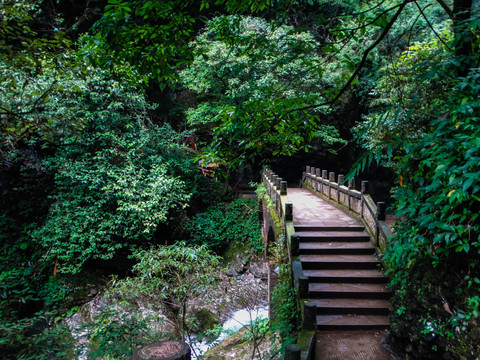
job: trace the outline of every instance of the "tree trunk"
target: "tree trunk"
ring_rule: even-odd
[[[173,340],[166,340],[147,345],[135,351],[132,357],[132,360],[191,360],[191,351],[189,345],[181,341]]]
[[[455,57],[461,64],[458,71],[458,76],[466,76],[468,73],[470,68],[474,66],[474,62],[472,50],[472,35],[468,28],[468,23],[471,16],[473,0],[454,0],[453,9],[452,13],[453,17],[453,23],[455,43]]]

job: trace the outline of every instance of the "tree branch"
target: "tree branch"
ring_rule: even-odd
[[[29,102],[33,105],[32,106],[29,110],[16,112],[8,109],[0,105],[0,109],[4,110],[5,111],[0,111],[0,115],[12,115],[17,116],[30,114],[34,112],[39,105],[41,101],[43,101],[52,90],[55,84],[59,81],[55,79],[49,87],[49,88],[45,90],[43,94],[38,97],[33,103]],[[26,105],[27,106],[30,104]]]
[[[451,51],[451,49],[444,41],[439,35],[436,31],[433,26],[428,19],[425,14],[423,10],[432,4],[427,5],[424,9],[421,8],[419,4],[415,0],[415,4],[419,10],[421,14],[427,23],[427,25],[428,25],[435,35],[442,43],[447,49]]]
[[[366,28],[372,25],[379,19],[384,15],[394,9],[401,6],[401,4],[397,4],[385,10],[384,10],[368,23],[362,25],[355,28],[347,28],[339,29],[339,31],[355,31],[364,28]]]
[[[453,10],[449,8],[447,4],[442,0],[436,0],[438,4],[442,7],[449,16],[451,18],[453,18]]]
[[[383,30],[379,37],[364,51],[362,58],[360,62],[357,66],[355,70],[348,80],[333,99],[320,104],[311,105],[291,110],[286,113],[290,113],[296,111],[302,111],[320,107],[322,106],[331,105],[337,101],[346,91],[349,88],[356,77],[363,68],[366,62],[368,56],[371,51],[377,47],[380,42],[384,39],[399,16],[407,4],[412,2],[416,0],[406,0],[400,4],[398,9],[389,22]]]

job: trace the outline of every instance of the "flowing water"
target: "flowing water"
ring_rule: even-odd
[[[222,331],[218,337],[218,338],[211,342],[202,341],[198,342],[196,338],[192,337],[190,344],[192,351],[192,360],[198,359],[210,348],[217,345],[227,337],[238,331],[242,328],[249,325],[257,319],[264,318],[268,318],[268,306],[263,306],[261,307],[256,307],[252,309],[240,309],[231,314],[228,320],[222,325]]]

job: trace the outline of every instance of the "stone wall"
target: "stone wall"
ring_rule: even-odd
[[[299,333],[298,340],[298,344],[291,344],[288,346],[294,346],[295,350],[292,348],[288,349],[285,355],[285,359],[296,358],[299,356],[301,360],[311,360],[314,356],[314,348],[316,332],[312,329],[314,317],[305,315],[306,300],[300,295],[299,290],[298,272],[295,268],[299,263],[298,255],[293,248],[298,247],[298,241],[291,240],[295,238],[295,231],[293,223],[293,213],[292,204],[287,202],[287,183],[270,170],[265,168],[262,177],[262,182],[266,188],[266,193],[262,200],[263,224],[263,229],[266,253],[267,253],[272,239],[268,234],[274,233],[274,241],[277,241],[282,234],[288,251],[293,276],[292,281],[295,285],[297,296],[297,310],[300,314],[302,321],[302,329]],[[269,279],[269,298],[275,282],[275,275],[270,270]],[[291,351],[293,357],[289,357],[288,352]]]

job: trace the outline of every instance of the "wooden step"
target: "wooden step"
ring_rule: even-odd
[[[314,270],[303,270],[303,274],[308,277],[310,283],[317,282],[328,282],[343,283],[347,282],[362,283],[381,283],[385,284],[389,281],[380,270],[376,269],[328,269],[318,270],[312,269]]]
[[[372,255],[375,253],[375,249],[373,245],[369,242],[301,242],[299,245],[299,253],[309,255],[307,254],[312,254],[339,255],[343,254],[346,255],[350,254],[355,255],[355,254],[362,255]]]
[[[320,224],[316,225],[314,224],[310,224],[312,225],[295,225],[295,228],[294,226],[296,232],[303,232],[320,231],[324,232],[331,231],[352,231],[350,232],[359,231],[364,231],[365,227],[362,225],[358,225],[336,226],[325,226]]]
[[[310,299],[317,307],[317,314],[322,315],[346,314],[369,315],[388,315],[390,310],[389,301],[382,299],[355,299],[336,298],[332,299]]]
[[[366,232],[362,231],[357,232],[343,231],[331,231],[327,232],[321,231],[314,231],[310,232],[295,232],[300,238],[300,242],[308,241],[309,242],[317,241],[322,242],[336,241],[353,242],[358,242],[362,241],[369,242],[370,238]]]
[[[360,315],[346,314],[342,315],[339,314],[335,315],[317,315],[317,330],[342,330],[365,329],[387,329],[390,325],[389,317],[382,315]]]
[[[300,260],[302,264],[302,268],[307,270],[314,269],[375,269],[380,266],[380,262],[372,255],[300,255]]]
[[[391,290],[382,284],[351,283],[309,283],[309,295],[311,299],[317,298],[328,299],[338,298],[351,299],[389,299],[391,295]]]

